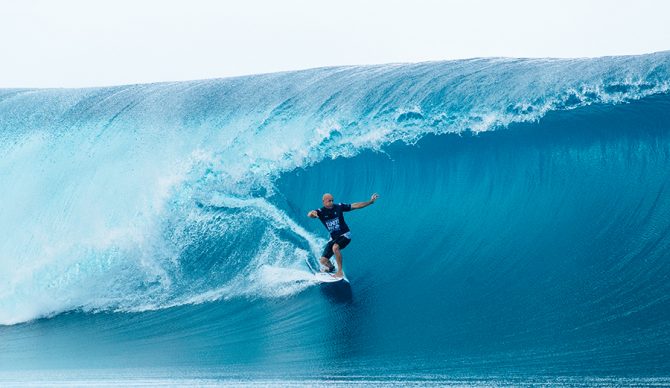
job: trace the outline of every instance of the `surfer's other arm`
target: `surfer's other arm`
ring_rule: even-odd
[[[351,204],[351,208],[352,210],[359,209],[366,207],[374,203],[379,197],[378,193],[374,193],[369,201],[363,202],[359,202],[353,203]]]

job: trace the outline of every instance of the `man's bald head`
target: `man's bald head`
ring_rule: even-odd
[[[329,193],[325,193],[322,198],[323,205],[328,208],[331,208],[333,205],[334,197]]]

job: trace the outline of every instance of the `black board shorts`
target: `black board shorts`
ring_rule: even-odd
[[[352,240],[348,238],[342,235],[343,236],[339,236],[334,239],[329,241],[326,245],[323,252],[322,256],[327,258],[330,259],[333,255],[334,254],[333,249],[333,245],[337,243],[339,245],[340,249],[344,249],[351,241]]]

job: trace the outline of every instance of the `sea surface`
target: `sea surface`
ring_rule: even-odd
[[[338,67],[220,79],[79,89],[0,89],[0,385],[53,386],[233,385],[336,386],[670,386],[670,51],[646,55],[579,59],[485,58],[412,64]],[[343,203],[366,201],[374,191],[381,195],[376,204],[346,214],[353,241],[342,253],[349,284],[318,285],[311,270],[329,236],[319,221],[305,215],[319,206],[325,191]]]

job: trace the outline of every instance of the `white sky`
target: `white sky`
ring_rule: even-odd
[[[210,78],[338,65],[425,61],[488,56],[537,57],[575,57],[647,53],[670,49],[670,1],[658,0],[551,0],[463,1],[413,0],[400,1],[330,0],[241,0],[237,1],[191,0],[0,0],[0,87],[75,87]]]

